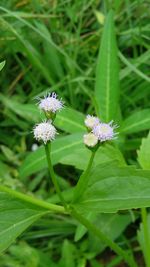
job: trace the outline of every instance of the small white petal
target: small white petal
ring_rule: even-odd
[[[87,133],[89,134],[86,134],[83,136],[84,142],[85,145],[90,147],[94,147],[98,142],[98,138],[92,133]]]
[[[61,110],[63,107],[63,103],[62,101],[57,99],[57,95],[54,93],[53,93],[49,95],[43,99],[40,100],[39,104],[39,108],[44,111],[47,112],[51,112],[55,113],[57,111]]]
[[[51,140],[55,139],[56,131],[55,127],[49,122],[43,122],[35,126],[34,131],[33,129],[34,137],[35,139],[39,141],[43,141],[45,144],[49,141],[53,141]]]
[[[87,115],[85,120],[85,124],[87,128],[92,129],[93,129],[93,127],[100,123],[99,119],[97,119],[99,118],[94,116],[88,115]]]
[[[116,134],[114,131],[114,128],[116,128],[116,126],[114,126],[113,127],[112,122],[108,123],[100,123],[93,128],[92,132],[97,136],[98,140],[100,140],[102,142],[109,140],[111,140],[115,138]]]

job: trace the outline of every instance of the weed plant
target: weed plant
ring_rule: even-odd
[[[0,95],[0,106],[1,125],[0,138],[1,142],[0,169],[0,267],[121,267],[125,266],[136,267],[150,267],[150,133],[150,92],[149,88],[150,78],[149,74],[150,56],[150,13],[149,8],[150,2],[145,0],[106,0],[58,0],[34,0],[30,1],[14,0],[7,1],[1,0],[0,5],[0,71],[1,90]],[[101,123],[105,123],[112,128],[113,134],[104,140],[98,131],[97,141],[87,138],[87,131],[97,134],[97,130],[90,129],[84,124],[88,114],[98,117]],[[40,112],[37,99],[42,99],[49,93],[50,98],[53,91],[63,103],[64,108],[57,112]],[[33,130],[34,124],[38,125],[43,121],[48,124],[53,123],[59,134],[50,132],[47,139],[43,139]],[[114,128],[114,124],[118,124],[118,128]]]

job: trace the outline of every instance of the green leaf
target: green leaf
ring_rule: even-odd
[[[75,239],[75,242],[79,241],[85,234],[88,230],[87,229],[84,225],[80,224],[77,226],[77,228],[75,234],[74,241]],[[95,218],[95,213],[90,212],[89,211],[87,215],[86,212],[84,215],[88,220],[93,221]]]
[[[30,231],[30,229],[25,233],[24,234],[25,239],[35,239],[41,237],[54,237],[59,236],[59,238],[69,235],[70,235],[74,234],[75,228],[74,222],[73,222],[71,218],[67,220],[64,220],[64,217],[55,219],[53,218],[52,220],[53,214],[51,218],[51,216],[45,218],[45,217],[42,218],[34,224],[35,228],[33,231],[32,227]],[[39,227],[40,224],[40,229]]]
[[[138,111],[134,113],[124,120],[121,126],[120,131],[120,132],[128,134],[133,133],[134,133],[149,129],[150,127],[150,109],[143,109],[145,110]]]
[[[62,256],[59,262],[59,266],[62,267],[75,267],[75,260],[76,256],[75,256],[77,252],[76,249],[76,248],[71,242],[66,239],[65,239],[62,245]]]
[[[2,94],[0,94],[0,100],[4,106],[14,113],[21,117],[22,118],[28,121],[35,122],[36,122],[40,119],[44,118],[44,116],[42,117],[39,110],[37,106],[32,104],[24,104],[18,101],[14,98],[11,98],[11,99],[7,97]]]
[[[13,12],[1,6],[0,5],[0,10],[1,10],[8,14],[12,17],[15,18],[19,21],[25,25],[31,30],[33,31],[33,33],[35,32],[41,37],[45,40],[52,46],[61,54],[67,59],[69,63],[70,63],[79,70],[81,70],[80,69],[76,63],[74,62],[72,58],[70,58],[66,52],[52,41],[52,39],[51,39],[45,35],[45,31],[44,33],[41,29],[37,29],[39,28],[33,26],[33,24],[28,21],[24,19],[19,15],[22,13],[14,12]],[[1,19],[7,26],[17,37],[26,48],[26,42],[25,44],[24,40],[20,34],[16,31],[16,27],[12,27],[12,24],[9,23],[1,17]]]
[[[110,164],[110,162],[117,162],[117,165],[120,166],[125,166],[126,164],[122,154],[119,149],[109,144],[106,144],[102,146],[101,145],[97,152],[94,159],[93,166],[96,166],[100,164],[101,163],[106,163]],[[90,156],[91,153],[90,152],[86,147],[81,147],[83,148],[76,149],[73,154],[65,155],[60,159],[60,163],[68,165],[74,166],[79,169],[84,170],[87,166]]]
[[[137,238],[140,245],[140,247],[142,251],[143,255],[145,259],[146,264],[147,262],[147,251],[148,253],[150,252],[146,250],[148,249],[146,245],[147,245],[147,243],[145,239],[144,229],[144,225],[143,222],[141,222],[140,227],[140,228],[137,232]],[[150,226],[149,228],[150,224],[150,214],[147,214],[147,219],[146,217],[147,223],[146,221],[148,228],[148,238],[150,241]]]
[[[53,165],[60,163],[68,165],[74,166],[79,169],[84,170],[86,167],[90,156],[90,152],[84,145],[82,140],[84,135],[80,134],[73,134],[67,136],[56,139],[52,144],[52,161]],[[20,168],[20,177],[23,178],[39,171],[47,167],[47,162],[46,160],[44,147],[41,147],[34,152],[29,153]],[[94,166],[99,165],[97,164],[103,163],[110,164],[116,162],[118,166],[125,166],[126,164],[124,159],[120,151],[116,148],[112,146],[107,144],[107,145],[100,147],[95,157],[94,162]]]
[[[113,13],[114,12],[110,11],[107,16],[104,27],[100,48],[96,73],[95,96],[98,108],[98,112],[100,116],[101,119],[107,122],[113,119],[115,119],[118,111],[119,89],[119,71],[118,58],[117,54],[118,52],[116,42],[114,25],[113,18]]]
[[[131,64],[129,60],[125,57],[123,55],[120,51],[119,54],[119,56],[123,63],[127,65],[129,68],[130,69],[143,79],[147,81],[148,82],[150,82],[150,78],[138,69],[137,69],[135,65]]]
[[[127,63],[125,68],[123,68],[120,72],[120,80],[122,80],[128,76],[129,76],[129,74],[133,71],[134,73],[136,69],[137,71],[137,66],[138,67],[140,67],[142,64],[147,62],[148,61],[149,61],[150,56],[150,52],[148,49],[147,51],[143,53],[139,56],[134,59],[134,66],[133,63],[131,68],[131,62],[129,65],[129,62],[125,62]],[[136,70],[136,74],[137,72]]]
[[[114,213],[116,214],[96,214],[96,216],[95,220],[91,221],[107,236],[109,236],[110,239],[113,240],[117,239],[125,229],[131,222],[131,214],[127,213],[121,214]],[[102,242],[95,236],[90,233],[89,234],[88,245],[90,252],[93,252],[95,256],[100,253],[106,248],[106,244],[103,242]]]
[[[91,222],[98,226],[101,230],[102,231],[113,240],[114,240],[121,235],[120,234],[124,231],[127,226],[131,221],[131,219],[132,219],[130,214],[116,214],[118,213],[112,214],[96,214],[92,212],[87,211],[87,214],[85,210],[84,212],[84,216]],[[94,254],[102,252],[106,246],[106,244],[102,243],[101,241],[94,236],[89,233],[90,236],[89,241],[89,247],[90,251],[92,250]],[[79,224],[76,230],[75,237],[75,241],[79,241],[85,234],[88,230],[81,224]],[[95,242],[91,242],[91,238],[93,241]]]
[[[65,107],[61,112],[57,114],[55,122],[55,125],[59,128],[69,133],[83,132],[85,131],[84,122],[84,115],[81,113],[73,109]],[[14,99],[12,98],[10,99],[1,94],[0,93],[0,98],[2,102],[5,106],[16,114],[28,121],[32,122],[36,122],[40,121],[45,118],[44,114],[40,112],[40,111],[36,105],[30,104],[24,104],[20,103]]]
[[[0,192],[0,219],[1,217],[0,224],[0,252],[1,252],[7,248],[16,238],[18,236],[29,226],[39,218],[47,212],[43,209],[29,203],[14,198],[7,193],[3,192]]]
[[[61,55],[57,50],[50,42],[52,42],[52,38],[50,32],[44,23],[40,23],[42,22],[36,20],[35,23],[36,26],[38,30],[44,34],[46,36],[47,40],[44,40],[43,38],[43,43],[42,41],[44,53],[42,53],[41,57],[41,61],[45,62],[46,67],[49,71],[49,73],[53,74],[53,76],[55,77],[55,81],[57,76],[60,79],[62,79],[64,75],[64,70],[63,72],[64,65],[64,61],[62,61],[62,59]],[[47,41],[48,39],[49,41],[49,42]]]
[[[148,138],[144,138],[143,137],[142,142],[140,149],[137,153],[138,153],[138,161],[142,168],[148,170],[150,170],[150,131],[147,137]]]
[[[86,130],[84,124],[84,115],[81,113],[73,109],[69,108],[64,108],[61,112],[57,114],[55,122],[55,125],[59,128],[65,131],[66,132],[70,133],[74,133],[85,132]]]
[[[77,211],[91,210],[94,212],[104,212],[106,213],[111,212],[115,212],[119,210],[131,209],[136,208],[146,207],[150,207],[150,171],[137,170],[133,168],[128,167],[120,168],[110,166],[104,166],[98,165],[95,169],[91,170],[88,187],[78,201],[74,206],[79,210]]]
[[[2,70],[5,65],[6,61],[2,61],[0,64],[0,72]]]
[[[58,267],[60,266],[56,263],[55,263],[50,259],[48,254],[46,253],[45,253],[39,249],[36,249],[27,243],[26,242],[25,240],[18,242],[15,244],[11,245],[6,254],[4,253],[0,256],[0,260],[1,266],[22,267],[20,266],[28,267],[32,266],[33,267],[45,267],[50,266],[54,267]]]
[[[5,182],[9,180],[10,178],[11,180],[10,175],[10,171],[9,166],[4,163],[1,161],[0,162],[0,181],[5,180]]]
[[[7,160],[14,163],[18,164],[18,160],[16,155],[15,154],[9,147],[2,145],[0,147]]]
[[[63,137],[61,137],[52,142],[52,154],[51,152],[52,159],[52,163],[55,164],[59,162],[60,162],[64,155],[68,155],[70,154],[72,155],[76,149],[84,147],[82,139],[83,138],[82,134],[74,134]],[[47,167],[47,163],[45,153],[44,147],[40,147],[39,149],[34,152],[30,153],[25,160],[22,165],[20,169],[20,177],[22,177],[22,178],[43,169],[43,168]]]
[[[51,211],[60,212],[58,211],[63,212],[63,207],[56,205],[51,204],[43,201],[15,191],[3,186],[0,186],[0,219],[1,217],[0,224],[0,252],[1,252],[7,248],[22,232],[34,222],[42,216],[46,214]]]

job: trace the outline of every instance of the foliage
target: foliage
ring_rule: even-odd
[[[150,206],[150,167],[149,158],[150,136],[147,132],[150,128],[149,81],[149,60],[150,56],[149,43],[149,23],[148,2],[143,0],[135,1],[75,1],[14,1],[6,1],[2,0],[0,5],[1,43],[0,77],[1,83],[0,103],[1,107],[1,119],[0,194],[0,251],[5,251],[0,257],[0,266],[32,266],[39,267],[56,266],[60,267],[89,266],[119,266],[123,257],[130,266],[144,266],[143,257],[148,267],[150,263],[147,248],[150,248],[149,229],[149,213],[145,214],[146,208]],[[71,207],[67,213],[62,206],[53,186],[48,177],[46,157],[43,146],[34,141],[31,131],[33,124],[41,121],[45,116],[38,110],[36,98],[54,91],[62,97],[66,107],[56,116],[55,125],[60,133],[52,144],[52,161],[59,185],[65,200]],[[96,153],[92,167],[86,176],[84,187],[77,189],[83,193],[73,200],[75,186],[82,171],[86,170],[91,153],[83,144],[83,135],[86,131],[84,120],[86,114],[98,115],[100,119],[106,122],[113,120],[119,125],[119,134],[117,139],[108,144],[103,144]],[[137,250],[143,253],[142,263],[138,263]],[[104,262],[104,251],[108,254],[108,262]],[[115,250],[115,255],[109,252],[108,246]],[[139,208],[142,208],[142,221],[141,221]],[[136,230],[132,235],[132,224]],[[131,228],[131,235],[126,234]],[[30,259],[30,264],[26,259]]]

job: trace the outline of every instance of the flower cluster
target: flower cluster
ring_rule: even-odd
[[[38,104],[40,109],[44,112],[48,120],[47,120],[36,125],[33,130],[34,138],[39,141],[41,141],[45,144],[50,141],[54,140],[57,133],[56,129],[52,124],[55,117],[57,111],[61,110],[63,107],[63,103],[62,101],[57,99],[57,95],[54,93],[50,93],[52,94],[48,94],[44,99],[40,99]]]
[[[43,111],[44,112],[47,119],[47,120],[36,125],[33,130],[35,140],[41,141],[45,144],[50,141],[54,140],[57,133],[56,129],[53,125],[53,122],[55,118],[56,114],[56,112],[60,111],[63,107],[63,102],[57,98],[57,97],[56,93],[52,93],[41,99],[39,99],[39,104],[38,102],[39,109]],[[87,115],[85,119],[85,125],[87,128],[88,133],[84,135],[83,140],[84,140],[84,144],[90,148],[94,147],[101,142],[104,142],[110,140],[115,139],[117,134],[115,131],[116,125],[114,125],[112,120],[110,123],[104,123],[100,121],[98,117],[89,115]]]
[[[87,115],[85,120],[85,124],[87,128],[88,132],[88,133],[84,135],[83,140],[84,138],[84,144],[89,147],[94,147],[100,142],[102,142],[112,140],[116,138],[117,133],[114,131],[117,126],[113,124],[113,121],[106,123],[101,122],[98,117]]]
[[[51,121],[49,121],[45,122],[47,121],[40,123],[34,127],[34,138],[39,141],[43,141],[45,145],[48,141],[51,141],[55,139],[56,132],[56,128],[51,124]]]
[[[49,95],[43,98],[45,99],[40,99],[39,104],[39,108],[45,112],[50,112],[55,113],[63,108],[63,103],[62,101],[57,99],[57,97],[56,93],[52,92],[54,93],[48,94]]]

